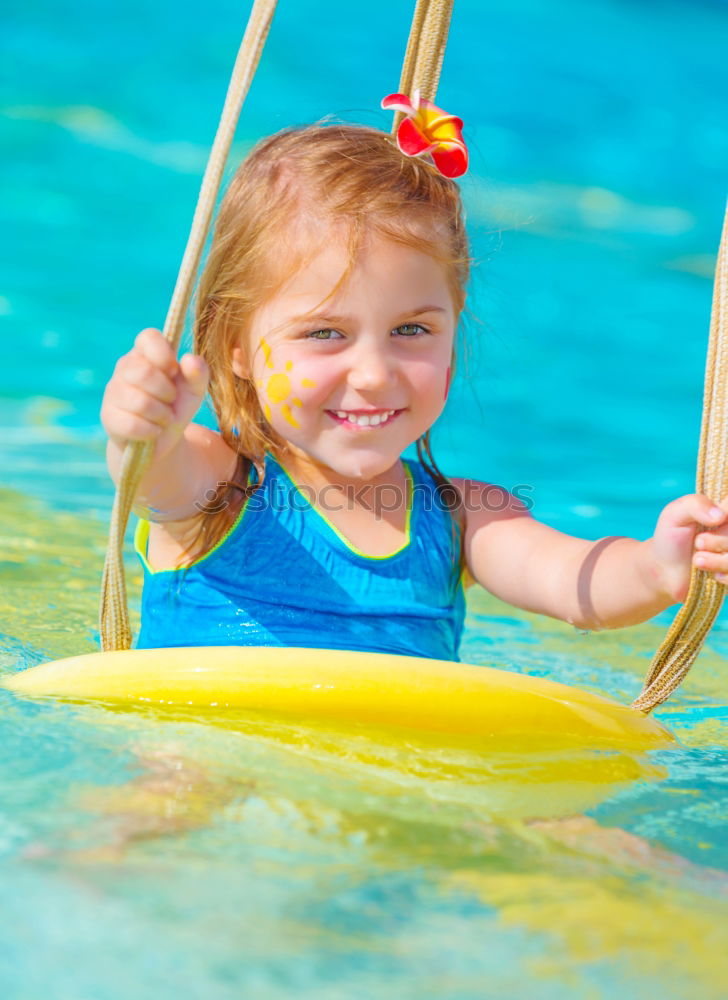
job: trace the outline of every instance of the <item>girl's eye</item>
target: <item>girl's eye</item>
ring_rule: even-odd
[[[333,340],[342,338],[342,335],[338,331],[327,328],[325,329],[311,331],[307,333],[307,338],[323,341]]]
[[[414,337],[420,334],[424,334],[428,333],[428,330],[420,324],[412,323],[408,324],[404,324],[394,329],[392,332],[404,337],[409,338]]]

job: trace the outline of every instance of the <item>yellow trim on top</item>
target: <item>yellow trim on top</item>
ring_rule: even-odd
[[[411,518],[414,499],[414,479],[407,459],[402,459],[407,485],[405,537],[403,544],[396,550],[384,556],[370,555],[361,551],[314,505],[308,499],[301,491],[289,472],[279,459],[274,458],[289,479],[297,493],[303,498],[309,508],[324,522],[349,550],[362,558],[377,561],[388,560],[398,555],[410,545],[411,539]]]
[[[150,523],[148,520],[140,518],[137,524],[134,535],[134,547],[142,562],[145,569],[151,574],[158,572],[152,569],[147,559],[147,553]]]

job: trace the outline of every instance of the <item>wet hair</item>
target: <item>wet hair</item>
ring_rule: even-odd
[[[265,418],[252,377],[239,377],[232,370],[233,348],[246,343],[245,334],[255,313],[317,252],[333,225],[348,239],[350,269],[364,240],[374,235],[426,253],[442,264],[457,318],[464,306],[470,259],[459,188],[452,180],[443,177],[429,162],[404,156],[386,133],[370,128],[337,123],[287,129],[258,143],[237,170],[220,205],[209,255],[198,287],[193,350],[204,357],[210,369],[210,395],[222,437],[240,456],[233,479],[221,485],[203,518],[196,548],[201,555],[224,537],[251,488],[247,486],[253,465],[262,470],[266,450],[279,458],[287,452],[287,442],[276,433]],[[439,470],[432,456],[428,431],[417,441],[418,457],[450,499],[454,488]],[[454,512],[462,567],[464,524],[462,503],[447,503]]]

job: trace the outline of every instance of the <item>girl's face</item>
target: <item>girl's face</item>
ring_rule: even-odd
[[[349,251],[344,238],[332,238],[254,316],[250,331],[252,355],[239,346],[233,351],[233,368],[237,375],[254,379],[262,409],[274,430],[291,444],[294,456],[347,478],[368,479],[391,470],[405,448],[431,427],[445,406],[457,319],[442,266],[429,255],[375,236],[365,242],[341,287],[337,287],[349,265]]]

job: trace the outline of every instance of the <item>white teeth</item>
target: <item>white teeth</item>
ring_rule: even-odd
[[[346,411],[339,410],[334,412],[339,419],[344,419],[351,423],[361,426],[376,426],[387,421],[397,411],[393,410],[385,411],[381,413],[357,415]]]

